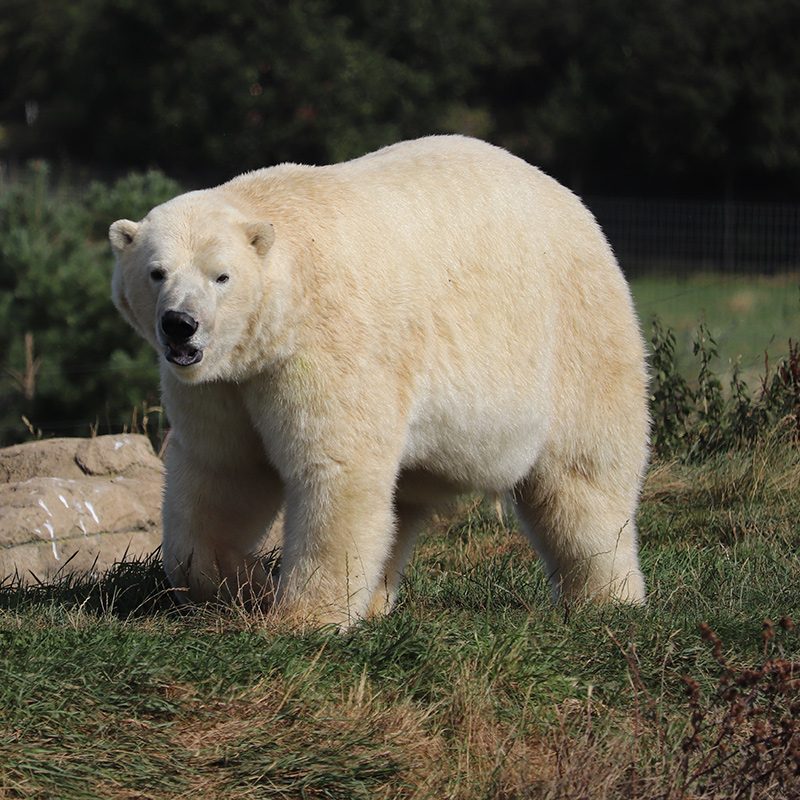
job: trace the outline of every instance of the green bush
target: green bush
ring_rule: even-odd
[[[0,444],[9,444],[36,435],[87,435],[91,429],[109,431],[130,427],[132,410],[158,402],[158,378],[155,358],[138,336],[134,336],[115,310],[110,299],[110,278],[113,263],[106,235],[109,223],[122,216],[138,219],[153,206],[179,193],[179,185],[156,172],[128,176],[109,186],[94,182],[80,198],[62,187],[52,187],[47,163],[32,162],[24,180],[0,194],[0,401]]]
[[[767,365],[758,391],[751,391],[741,376],[738,364],[734,365],[729,390],[725,391],[713,368],[713,363],[718,357],[716,342],[704,324],[699,324],[693,345],[693,352],[699,363],[696,381],[691,382],[677,370],[675,359],[675,337],[671,330],[663,328],[659,320],[654,318],[652,325],[651,386],[652,441],[654,453],[660,458],[699,462],[719,453],[751,446],[759,438],[777,431],[778,435],[796,443],[800,438],[800,345],[790,340],[787,355],[772,369]]]

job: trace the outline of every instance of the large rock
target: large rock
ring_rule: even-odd
[[[127,434],[86,439],[55,439],[29,443],[0,450],[0,580],[15,575],[24,582],[49,579],[60,571],[103,571],[124,557],[140,557],[152,553],[161,542],[161,502],[164,467],[145,436]]]

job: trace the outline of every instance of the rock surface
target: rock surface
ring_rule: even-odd
[[[124,557],[141,557],[152,553],[161,543],[161,501],[163,485],[163,465],[144,435],[121,434],[84,439],[57,439],[32,442],[0,450],[0,581],[13,576],[24,583],[50,579],[61,571],[102,572]]]

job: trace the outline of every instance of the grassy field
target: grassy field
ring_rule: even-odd
[[[676,333],[678,364],[690,375],[694,366],[692,341],[699,322],[705,321],[718,344],[720,358],[717,367],[721,375],[729,375],[732,363],[738,358],[749,385],[756,388],[764,371],[764,358],[767,353],[771,364],[786,354],[788,338],[800,339],[800,275],[783,275],[771,277],[728,276],[718,273],[699,275],[687,278],[648,277],[632,280],[632,290],[644,330],[648,335],[652,317],[656,315]]]
[[[25,590],[9,585],[0,590],[0,797],[5,798],[526,798],[791,798],[800,796],[800,694],[797,683],[800,636],[787,619],[800,616],[800,452],[766,443],[745,454],[727,455],[701,467],[656,463],[647,481],[641,516],[643,565],[651,593],[647,608],[554,608],[536,559],[510,522],[502,523],[491,505],[468,500],[453,518],[436,520],[421,542],[399,609],[342,636],[325,630],[294,632],[241,610],[173,610],[155,562],[123,565],[96,584],[71,582]]]
[[[651,597],[646,609],[554,607],[538,562],[510,520],[501,520],[492,505],[468,498],[456,514],[435,521],[422,538],[397,610],[388,618],[363,624],[344,636],[325,630],[290,631],[273,619],[238,609],[174,609],[156,560],[124,563],[95,583],[76,579],[30,588],[0,584],[0,798],[124,799],[221,798],[424,798],[701,800],[707,798],[800,798],[800,634],[791,621],[800,615],[800,451],[768,439],[745,452],[721,455],[699,466],[657,462],[650,470],[640,514],[643,565]],[[751,386],[757,387],[765,349],[773,363],[800,334],[800,277],[753,281],[700,275],[692,280],[640,279],[632,287],[646,331],[654,313],[677,332],[680,362],[692,374],[691,336],[698,322],[704,320],[719,343],[721,373],[739,355]]]

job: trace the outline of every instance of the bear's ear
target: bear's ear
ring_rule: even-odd
[[[133,241],[139,227],[138,223],[126,219],[122,219],[113,223],[109,229],[109,239],[114,250],[120,252],[129,246]]]
[[[250,243],[255,249],[259,256],[265,256],[273,243],[275,238],[275,234],[273,226],[267,222],[254,222],[246,225],[245,229]]]

